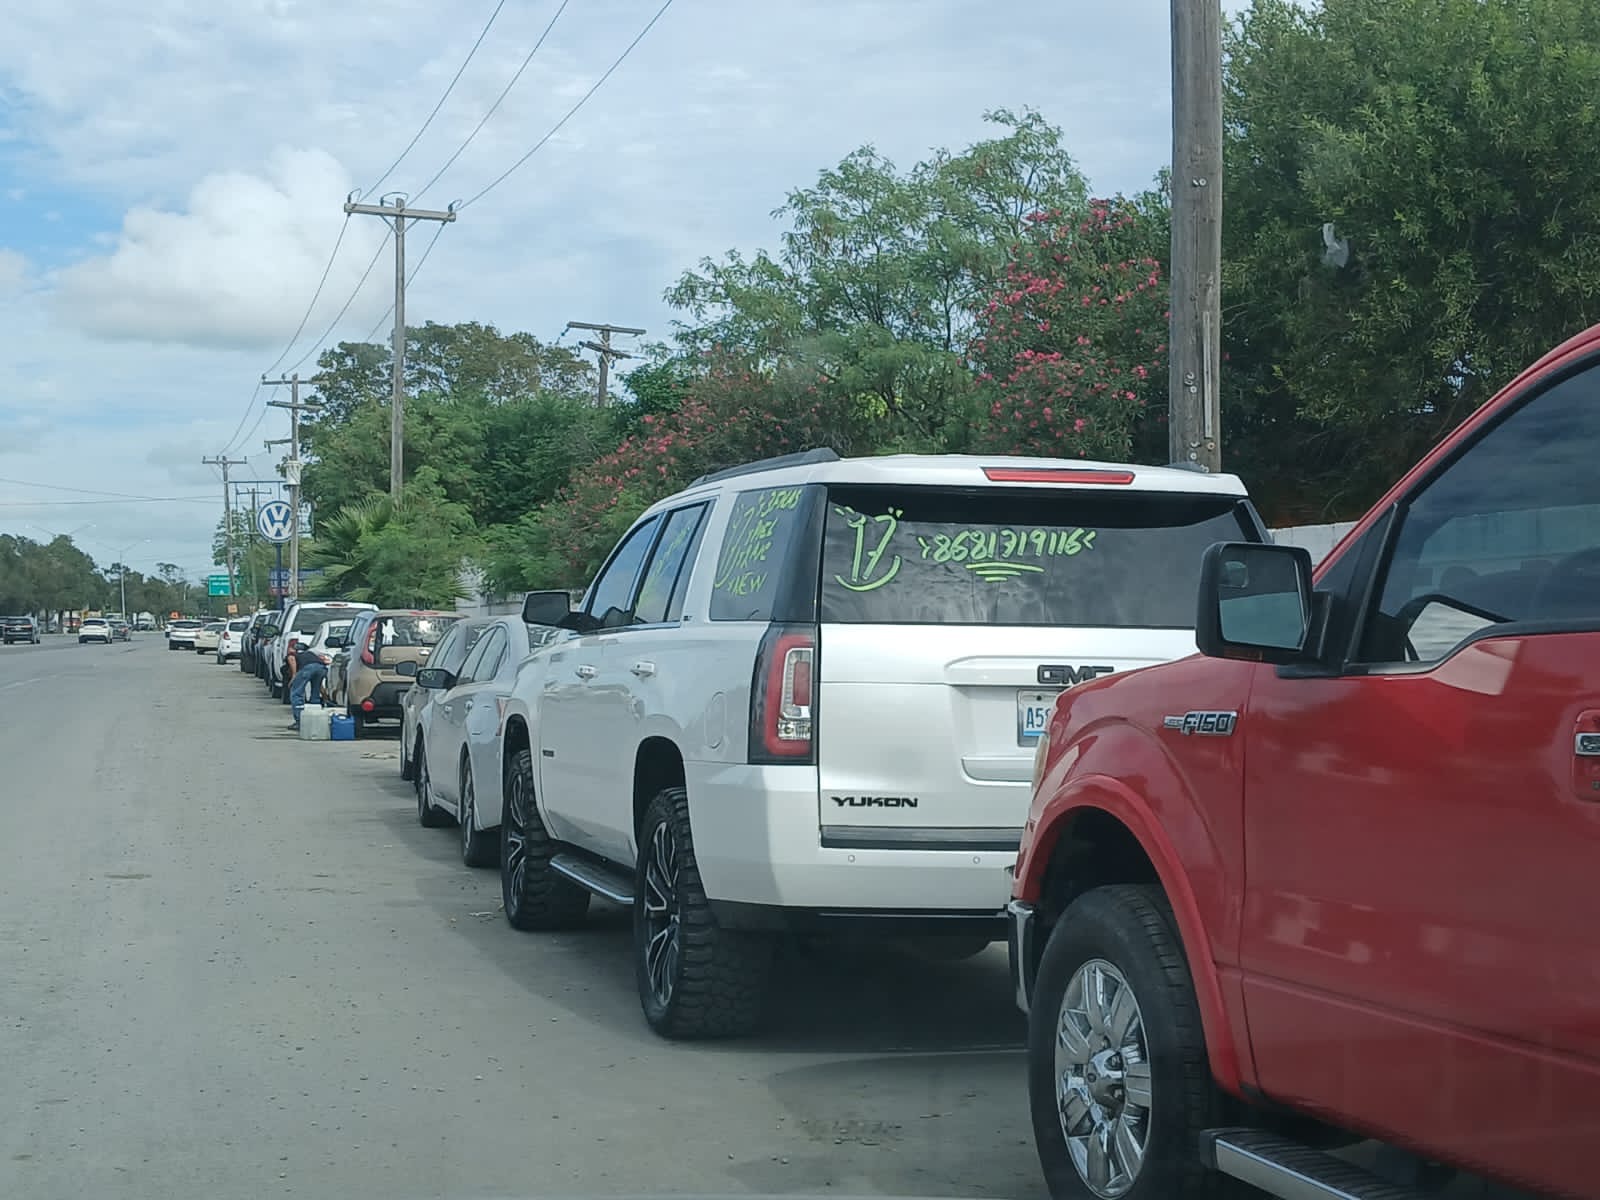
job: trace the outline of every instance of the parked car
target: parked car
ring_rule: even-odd
[[[1600,1106],[1593,881],[1600,844],[1600,420],[1600,325],[1548,353],[1486,403],[1384,496],[1317,568],[1299,547],[1223,543],[1206,551],[1200,575],[1196,658],[1073,691],[1059,701],[1036,759],[1035,789],[1010,901],[1012,970],[1029,1022],[1029,1085],[1035,1141],[1053,1195],[1220,1195],[1218,1171],[1282,1197],[1381,1194],[1303,1142],[1310,1132],[1372,1138],[1538,1195],[1594,1195]]]
[[[262,648],[276,632],[279,614],[275,611],[265,611],[255,614],[244,638],[240,658],[241,670],[255,674],[260,678],[264,677],[266,659]]]
[[[812,451],[712,474],[647,510],[617,545],[575,613],[565,592],[529,594],[523,619],[574,633],[533,651],[521,668],[504,717],[502,883],[506,918],[519,929],[560,927],[582,919],[592,892],[633,906],[635,973],[647,1022],[665,1036],[725,1035],[758,1023],[779,935],[799,929],[823,936],[872,932],[915,941],[948,958],[977,953],[1005,934],[1006,875],[1022,832],[1034,746],[1057,692],[1085,681],[1193,653],[1192,602],[1201,552],[1215,541],[1263,541],[1267,535],[1237,478],[1178,469],[1007,457],[903,456],[842,460],[829,451]],[[692,927],[693,952],[677,939]]]
[[[434,656],[416,673],[416,686],[429,695],[421,713],[412,754],[420,824],[434,827],[453,817],[460,831],[462,861],[469,867],[498,866],[502,800],[499,742],[506,705],[520,664],[533,649],[548,642],[555,629],[530,627],[518,616],[493,619],[482,626],[474,648],[458,667],[447,667]]]
[[[291,642],[298,644],[300,639],[314,633],[323,621],[356,615],[376,608],[374,604],[331,600],[303,600],[291,603],[285,610],[267,650],[265,679],[270,693],[285,704],[289,703],[287,669]]]
[[[40,639],[40,632],[37,620],[31,615],[0,616],[0,635],[3,639],[4,644],[9,645],[19,641],[38,645]]]
[[[241,657],[244,637],[252,622],[252,617],[230,618],[220,630],[216,652],[218,665]]]
[[[226,622],[220,621],[205,622],[196,632],[194,646],[196,653],[203,654],[209,651],[215,653],[219,647],[222,633],[226,628]]]
[[[401,779],[411,782],[414,777],[414,751],[420,739],[426,739],[433,702],[440,693],[438,689],[424,688],[413,679],[412,685],[401,694],[401,726],[399,760]],[[479,639],[492,623],[494,618],[464,618],[451,625],[429,655],[429,665],[457,675]]]
[[[131,641],[132,631],[132,625],[127,619],[113,619],[110,623],[112,627],[114,640],[121,641]]]
[[[364,726],[380,720],[398,720],[401,716],[401,696],[408,690],[419,668],[450,625],[461,619],[460,614],[433,610],[386,609],[363,612],[355,617],[346,636],[346,644],[332,657],[327,686],[333,705],[344,708],[355,720],[358,734]],[[400,671],[402,664],[410,664],[411,670]]]
[[[92,641],[110,645],[114,639],[114,631],[109,621],[103,617],[86,617],[80,622],[78,630],[78,640],[80,644]]]
[[[182,650],[192,650],[196,648],[198,635],[204,623],[196,619],[178,618],[170,621],[166,629],[167,642],[169,651]]]

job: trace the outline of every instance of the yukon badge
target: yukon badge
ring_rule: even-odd
[[[1231,736],[1235,730],[1238,716],[1237,711],[1190,711],[1180,716],[1170,715],[1164,717],[1163,724],[1165,728],[1179,731],[1186,736],[1197,734],[1215,736]]]

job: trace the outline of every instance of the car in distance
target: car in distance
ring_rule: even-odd
[[[111,620],[114,640],[121,641],[131,641],[133,629],[131,623],[125,619],[118,618]]]
[[[343,646],[335,656],[329,670],[328,689],[333,704],[344,708],[356,721],[356,731],[379,720],[401,720],[402,714],[401,698],[411,686],[416,674],[450,626],[461,619],[461,614],[436,610],[385,609],[362,612],[353,619]]]
[[[222,664],[241,657],[244,637],[252,622],[251,617],[238,617],[227,620],[219,634],[217,650],[217,663]]]
[[[216,652],[220,644],[221,636],[226,627],[226,622],[219,621],[205,622],[196,632],[194,647],[196,653]]]
[[[195,649],[198,634],[204,623],[196,619],[184,618],[171,620],[166,629],[167,644],[170,651]]]
[[[105,644],[109,644],[114,640],[115,634],[111,624],[105,617],[85,617],[80,624],[78,632],[78,640],[80,644],[93,641]]]
[[[9,645],[15,642],[25,642],[37,645],[40,640],[39,627],[36,619],[31,615],[0,616],[0,635],[3,639],[4,644]]]

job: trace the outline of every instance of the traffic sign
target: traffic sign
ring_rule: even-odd
[[[213,574],[208,576],[208,596],[228,596],[232,594],[230,580],[228,574]]]
[[[278,500],[265,503],[258,512],[257,523],[258,530],[263,538],[270,543],[280,544],[290,540],[294,524],[294,514],[288,502]]]

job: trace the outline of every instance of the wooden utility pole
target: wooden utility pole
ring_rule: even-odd
[[[630,359],[637,356],[612,347],[610,338],[614,333],[641,337],[646,331],[642,329],[573,321],[565,327],[569,331],[575,328],[600,332],[599,342],[592,340],[581,342],[580,346],[596,351],[598,355],[599,381],[597,395],[597,405],[604,408],[608,403],[608,381],[610,361],[614,359]]]
[[[348,214],[375,215],[387,220],[394,232],[395,273],[394,329],[392,339],[391,421],[390,432],[390,493],[393,500],[399,501],[403,485],[403,428],[405,341],[406,335],[405,312],[405,232],[408,224],[424,220],[451,222],[456,220],[455,207],[442,211],[406,208],[403,197],[395,196],[391,205],[363,205],[347,199],[343,210]]]
[[[286,379],[262,380],[264,386],[291,386],[291,398],[289,402],[269,401],[269,406],[287,409],[291,412],[290,453],[283,466],[283,472],[289,487],[292,519],[290,542],[290,558],[285,594],[292,599],[299,596],[300,496],[301,462],[299,455],[300,412],[320,410],[323,406],[319,401],[301,402],[299,398],[300,376],[296,373]]]
[[[230,597],[237,597],[235,562],[234,532],[231,521],[231,509],[232,495],[229,483],[229,469],[231,465],[245,465],[248,459],[229,459],[225,453],[212,458],[203,458],[202,463],[221,467],[224,498],[224,539],[226,566],[229,582]]]
[[[1169,351],[1169,460],[1214,472],[1221,470],[1219,377],[1220,371],[1220,298],[1222,187],[1221,0],[1171,0],[1172,127],[1173,131]]]

